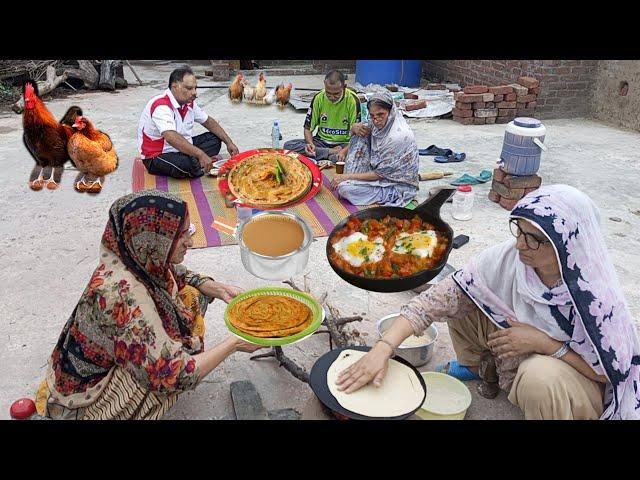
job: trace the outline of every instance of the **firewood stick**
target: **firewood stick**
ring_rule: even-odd
[[[362,317],[358,316],[355,316],[351,317],[344,317],[336,319],[336,326],[339,327],[351,322],[358,321],[362,321]]]
[[[137,74],[128,60],[125,60],[125,61],[127,65],[130,69],[135,77],[138,81],[141,86],[143,85],[143,83],[139,76]]]
[[[273,350],[268,353],[256,355],[250,357],[250,360],[257,360],[265,358],[275,357],[275,353]]]
[[[279,362],[281,366],[285,367],[292,375],[301,381],[308,384],[310,379],[309,375],[306,370],[302,368],[290,359],[284,355],[284,353],[281,347],[276,346],[274,349],[275,355]]]

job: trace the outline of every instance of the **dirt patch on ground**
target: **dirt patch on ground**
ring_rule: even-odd
[[[7,127],[0,126],[0,135],[3,134],[7,134],[16,131],[16,129],[15,128]]]

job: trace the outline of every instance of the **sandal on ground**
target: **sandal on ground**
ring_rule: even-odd
[[[492,177],[492,173],[487,170],[482,170],[479,175],[475,177],[465,173],[460,177],[456,179],[451,181],[450,184],[455,186],[462,185],[475,185],[488,182]]]
[[[419,155],[424,156],[448,156],[453,154],[453,151],[450,149],[446,149],[438,147],[435,145],[431,145],[425,149],[419,149]]]
[[[436,156],[434,159],[435,162],[440,163],[448,163],[461,162],[466,159],[466,154],[464,153],[452,153],[451,155],[443,156]]]

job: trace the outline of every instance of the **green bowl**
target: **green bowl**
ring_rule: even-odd
[[[249,342],[254,344],[266,346],[280,346],[290,344],[298,341],[314,333],[320,326],[324,318],[324,311],[320,304],[312,297],[305,293],[290,289],[274,287],[269,287],[251,290],[243,293],[237,296],[230,302],[225,310],[224,317],[225,323],[230,332],[236,336]],[[239,330],[231,324],[228,313],[235,304],[245,299],[257,296],[264,296],[266,295],[285,296],[301,302],[310,308],[313,316],[312,322],[305,330],[293,335],[285,337],[256,337],[245,333]]]

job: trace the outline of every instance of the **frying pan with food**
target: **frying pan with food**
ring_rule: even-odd
[[[343,279],[349,283],[362,289],[379,292],[397,292],[409,290],[425,284],[437,276],[447,263],[447,260],[452,248],[453,231],[451,227],[440,218],[440,208],[456,191],[456,187],[443,186],[435,189],[430,197],[413,210],[399,207],[376,207],[359,211],[347,217],[335,226],[328,238],[326,245],[326,253],[329,263],[335,272]],[[409,276],[398,278],[366,278],[344,271],[331,260],[331,255],[336,234],[354,217],[362,221],[370,219],[380,220],[387,216],[410,220],[417,214],[422,221],[428,222],[445,235],[448,241],[447,248],[439,262],[435,267],[423,270]]]

